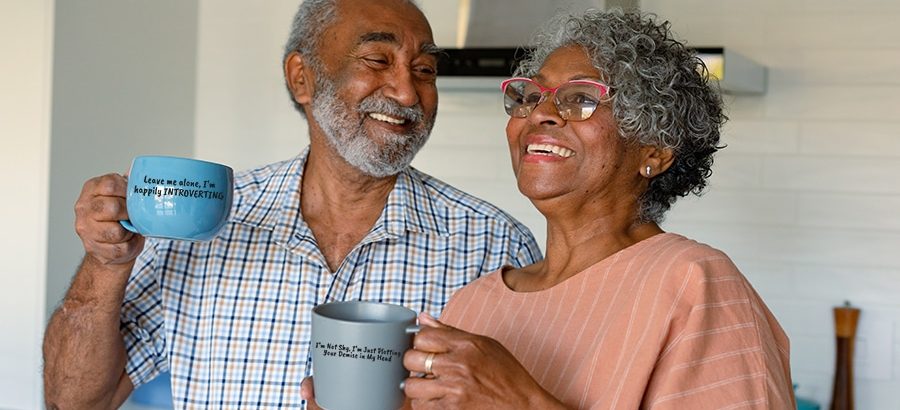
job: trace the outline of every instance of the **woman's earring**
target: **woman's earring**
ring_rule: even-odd
[[[647,165],[646,168],[646,173],[647,177],[650,177],[652,173],[652,169],[651,166]]]

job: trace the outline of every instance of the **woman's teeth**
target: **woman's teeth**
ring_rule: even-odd
[[[401,118],[396,118],[388,116],[383,114],[377,113],[369,113],[368,116],[376,120],[386,122],[392,124],[398,125],[402,125],[406,123],[406,120]]]
[[[566,148],[548,144],[529,144],[526,151],[530,154],[547,155],[555,154],[555,155],[566,158],[573,156],[575,152],[571,150]]]

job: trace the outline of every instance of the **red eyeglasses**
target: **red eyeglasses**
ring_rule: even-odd
[[[555,88],[547,88],[528,78],[511,78],[502,82],[501,87],[504,94],[504,106],[508,115],[518,118],[526,118],[539,105],[552,95],[554,104],[561,118],[567,121],[582,121],[590,118],[602,100],[609,92],[609,86],[595,81],[587,80],[573,80],[565,83]]]

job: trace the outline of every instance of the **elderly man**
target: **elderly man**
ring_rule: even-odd
[[[296,158],[237,175],[232,220],[217,238],[205,244],[143,238],[124,231],[116,221],[127,218],[124,203],[126,180],[114,173],[88,180],[76,205],[76,228],[87,253],[63,302],[50,321],[45,338],[45,391],[48,407],[105,408],[119,406],[134,388],[166,370],[171,371],[175,407],[206,408],[275,408],[301,405],[300,383],[310,370],[309,337],[311,308],[327,301],[359,299],[394,303],[437,315],[453,291],[477,277],[505,265],[524,266],[541,257],[529,230],[496,208],[409,167],[409,163],[428,137],[437,109],[435,46],[429,25],[420,10],[407,0],[306,0],[297,12],[283,62],[286,83],[293,100],[309,121],[310,147]]]

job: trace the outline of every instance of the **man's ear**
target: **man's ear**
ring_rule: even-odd
[[[314,80],[312,70],[306,66],[306,62],[303,57],[299,52],[295,51],[288,54],[284,61],[284,76],[287,86],[290,90],[294,100],[299,104],[305,106],[311,102],[313,96],[314,86],[313,88]]]
[[[664,172],[673,164],[675,158],[674,151],[670,148],[662,148],[650,146],[641,146],[642,159],[639,173],[647,178],[651,178]]]

